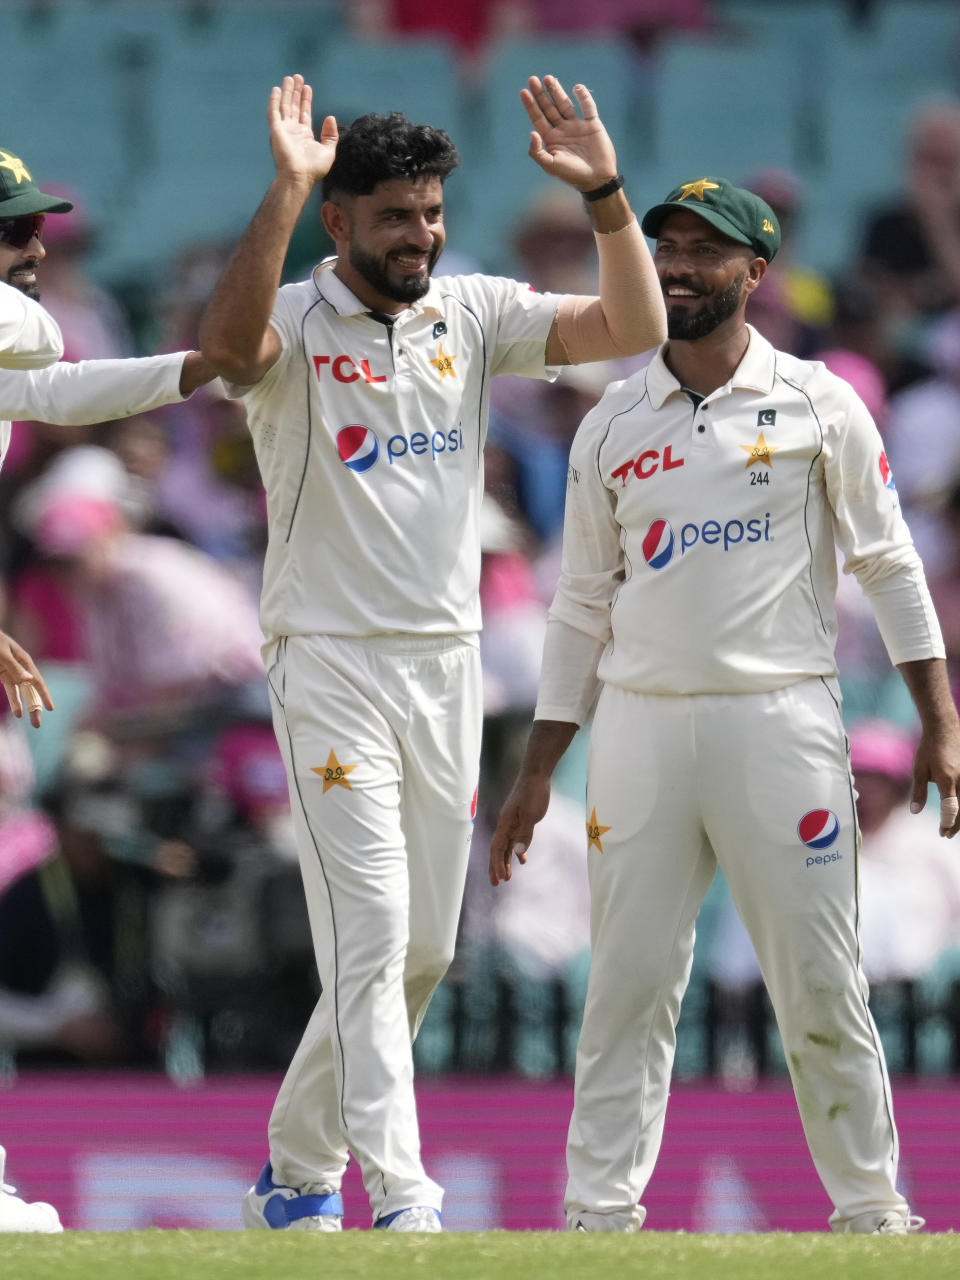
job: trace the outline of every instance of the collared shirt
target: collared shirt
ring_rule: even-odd
[[[308,280],[280,289],[271,320],[282,342],[282,356],[254,388],[227,388],[244,399],[268,502],[268,536],[260,619],[268,643],[282,635],[323,633],[362,636],[386,632],[473,633],[479,630],[479,520],[490,376],[501,372],[548,378],[544,346],[562,297],[537,293],[514,281],[480,275],[434,278],[426,295],[386,324],[372,315],[325,263]]]
[[[570,453],[561,578],[550,616],[606,645],[594,676],[637,692],[660,694],[765,692],[810,677],[835,675],[837,552],[869,596],[893,662],[943,656],[942,641],[921,566],[902,515],[880,434],[853,388],[818,364],[777,351],[751,327],[747,352],[729,381],[695,405],[665,364],[663,346],[646,369],[612,386],[580,426]],[[550,700],[558,679],[545,662],[537,714],[543,718],[577,719]]]

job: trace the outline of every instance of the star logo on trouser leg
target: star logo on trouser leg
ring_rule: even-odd
[[[595,847],[600,853],[604,853],[601,837],[612,828],[608,826],[603,826],[598,823],[595,806],[590,817],[586,824],[586,828],[588,837],[588,848]]]
[[[319,775],[323,780],[323,794],[327,793],[332,787],[339,786],[352,791],[352,787],[346,776],[355,770],[356,765],[341,765],[336,756],[335,752],[331,750],[325,766],[321,767],[311,767],[311,771]]]

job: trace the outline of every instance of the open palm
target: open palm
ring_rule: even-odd
[[[546,172],[582,190],[591,190],[617,174],[616,153],[611,140],[599,116],[591,93],[583,85],[575,85],[574,92],[583,116],[577,114],[575,105],[555,77],[545,76],[542,81],[537,77],[530,77],[527,89],[521,90],[521,98],[534,130],[531,136],[529,154]]]
[[[300,75],[284,77],[281,87],[274,87],[271,93],[268,108],[271,147],[278,172],[304,178],[314,183],[324,177],[333,163],[338,137],[337,125],[333,115],[324,118],[319,141],[314,137],[312,117],[312,89]]]

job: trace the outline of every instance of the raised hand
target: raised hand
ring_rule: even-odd
[[[281,86],[272,88],[268,106],[268,117],[271,147],[278,174],[308,181],[312,184],[324,177],[333,163],[338,137],[337,123],[333,115],[324,118],[319,141],[314,136],[312,118],[312,88],[298,75],[284,77]]]
[[[555,77],[546,75],[542,80],[532,76],[520,95],[532,125],[529,155],[543,170],[582,191],[594,190],[618,174],[615,149],[600,119],[593,98],[585,86],[577,84],[573,90],[583,116],[577,114],[576,106]]]

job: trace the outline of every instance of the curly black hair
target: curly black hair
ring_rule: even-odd
[[[399,111],[386,114],[369,113],[358,118],[341,130],[334,162],[321,184],[324,201],[334,199],[334,193],[354,196],[371,194],[378,183],[395,178],[417,179],[438,177],[442,183],[460,163],[460,154],[445,131],[426,125],[412,124]]]

